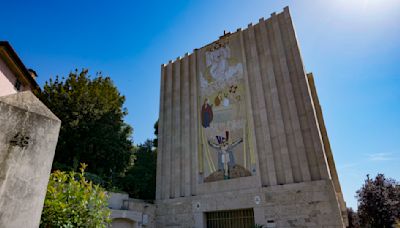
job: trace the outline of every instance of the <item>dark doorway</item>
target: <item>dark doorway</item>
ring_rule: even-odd
[[[210,212],[206,212],[206,220],[207,228],[251,228],[255,226],[254,219],[254,214],[253,209],[240,209],[240,210],[218,211]]]

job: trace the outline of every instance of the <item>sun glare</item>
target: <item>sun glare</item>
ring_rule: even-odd
[[[370,12],[381,12],[381,13],[394,10],[400,6],[400,1],[396,0],[335,0],[337,1],[333,1],[332,0],[333,4],[338,4],[338,6],[347,10],[353,11]]]

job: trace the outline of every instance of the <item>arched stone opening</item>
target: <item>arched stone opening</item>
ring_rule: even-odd
[[[138,227],[135,225],[138,224],[134,221],[130,219],[126,218],[114,218],[111,223],[110,227],[113,228],[134,228]]]

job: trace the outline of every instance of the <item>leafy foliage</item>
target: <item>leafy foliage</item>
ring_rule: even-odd
[[[385,178],[384,174],[378,174],[375,179],[371,179],[368,174],[363,187],[357,191],[357,196],[359,205],[358,208],[358,214],[360,221],[362,227],[376,227],[387,228],[391,227],[395,224],[396,220],[400,219],[400,187],[398,183],[394,180]]]
[[[158,121],[159,123],[158,119],[154,125],[154,133],[156,137],[153,141],[153,145],[156,149],[158,146]]]
[[[61,79],[57,76],[54,81],[51,78],[45,85],[43,91],[39,92],[38,97],[49,107],[51,111],[61,119],[62,123],[55,155],[53,169],[60,168],[63,170],[77,170],[79,162],[84,162],[90,165],[88,171],[98,176],[112,186],[115,178],[125,171],[130,162],[133,149],[131,138],[132,128],[123,121],[123,117],[127,115],[127,111],[123,107],[125,97],[120,94],[109,77],[103,77],[100,72],[95,79],[91,79],[86,69],[80,72],[76,71],[70,73],[66,79]]]
[[[58,170],[53,172],[50,177],[40,223],[40,227],[106,227],[111,221],[109,217],[111,212],[107,207],[107,202],[108,198],[105,191],[98,185],[94,185],[85,179],[84,172],[87,164],[81,164],[80,172],[78,173],[71,171],[67,173]]]
[[[129,193],[130,197],[142,199],[147,200],[152,200],[155,198],[156,180],[156,162],[157,156],[156,151],[153,147],[153,143],[151,140],[147,140],[145,143],[138,146],[135,152],[136,159],[133,166],[129,169],[127,171],[125,175],[121,181],[122,189],[128,193]]]
[[[360,228],[359,220],[357,212],[353,212],[355,211],[351,208],[347,208],[348,221],[349,223],[348,228]]]

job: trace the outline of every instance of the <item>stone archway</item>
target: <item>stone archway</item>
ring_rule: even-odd
[[[127,218],[114,218],[111,223],[110,227],[113,228],[136,228],[136,222],[131,220]]]

